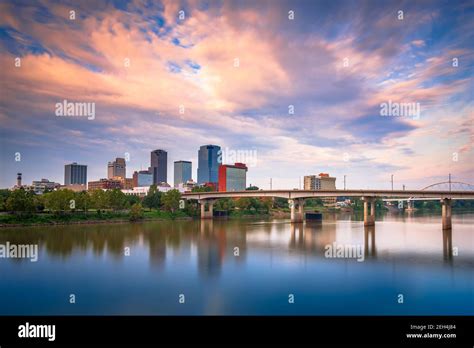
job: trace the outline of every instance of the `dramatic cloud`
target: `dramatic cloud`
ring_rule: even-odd
[[[352,187],[386,187],[391,173],[402,183],[417,189],[451,174],[461,181],[472,181],[473,164],[473,96],[474,46],[471,39],[473,6],[468,1],[449,4],[437,1],[420,4],[409,2],[291,1],[136,1],[58,2],[40,1],[36,3],[8,1],[0,4],[1,88],[0,104],[1,186],[12,186],[17,171],[23,172],[26,182],[44,177],[62,182],[64,163],[74,161],[89,164],[89,180],[106,176],[106,162],[127,152],[132,155],[127,172],[149,166],[149,151],[164,147],[169,153],[169,173],[172,178],[172,160],[193,160],[193,177],[196,178],[198,146],[211,142],[231,149],[257,149],[258,164],[248,172],[249,182],[267,188],[271,176],[275,187],[298,187],[300,176],[327,171],[339,179],[346,174]],[[65,100],[96,103],[95,119],[54,116],[54,105]],[[384,117],[380,115],[380,104],[389,103],[418,103],[421,111],[420,117]],[[22,153],[22,161],[14,162],[15,152]],[[295,19],[289,20],[289,11],[293,11]]]

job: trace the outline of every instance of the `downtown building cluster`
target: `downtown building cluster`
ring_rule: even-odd
[[[155,185],[158,190],[165,192],[172,189],[177,189],[181,192],[187,192],[198,186],[210,188],[215,191],[240,191],[246,189],[246,175],[248,168],[244,163],[222,164],[222,151],[220,146],[214,145],[204,145],[199,148],[198,155],[197,182],[192,179],[192,161],[180,160],[174,162],[174,175],[173,186],[168,183],[168,152],[160,148],[150,152],[150,166],[145,170],[134,171],[131,177],[127,177],[127,162],[125,158],[118,158],[107,163],[107,177],[92,181],[87,181],[87,165],[75,163],[66,164],[64,168],[64,185],[44,179],[40,181],[33,181],[31,186],[21,184],[22,173],[17,173],[17,183],[14,188],[21,188],[32,190],[39,195],[48,190],[66,188],[74,191],[120,189],[126,194],[142,196],[146,195],[151,185]]]

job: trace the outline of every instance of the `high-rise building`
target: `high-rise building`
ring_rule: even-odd
[[[124,158],[116,158],[116,160],[111,162],[108,162],[108,179],[112,179],[117,178],[125,179],[126,177],[126,163]]]
[[[187,182],[192,179],[192,162],[188,161],[175,161],[174,164],[174,186],[177,187],[181,184],[183,184]]]
[[[87,165],[82,165],[75,162],[70,164],[65,165],[65,176],[64,183],[65,185],[80,184],[86,185],[87,183]]]
[[[336,178],[334,177],[330,177],[329,174],[325,173],[321,173],[318,175],[314,175],[304,176],[304,189],[307,190],[335,190],[336,188],[335,184]]]
[[[304,176],[304,190],[336,190],[335,182],[337,178],[331,177],[326,173],[321,173],[317,175]],[[336,197],[323,197],[322,200],[325,206],[329,206],[333,207],[336,203]]]
[[[218,183],[218,174],[219,162],[218,164],[219,153],[221,150],[220,146],[214,145],[204,145],[200,147],[198,154],[198,184],[211,183]]]
[[[157,185],[160,183],[167,183],[167,152],[163,150],[159,149],[151,152],[150,167],[150,171],[153,175],[153,183]]]
[[[133,174],[133,187],[148,187],[152,185],[153,185],[153,174],[148,171],[142,171],[135,171]]]
[[[218,191],[226,192],[231,191],[244,191],[246,188],[246,173],[248,169],[246,165],[242,163],[236,163],[233,165],[219,165],[219,172]]]

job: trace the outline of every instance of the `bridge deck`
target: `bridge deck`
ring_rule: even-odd
[[[442,199],[446,198],[453,199],[474,199],[474,191],[436,191],[414,190],[325,190],[248,190],[244,191],[220,192],[195,192],[181,194],[184,199],[195,199],[199,200],[204,199],[234,198],[247,197],[278,197],[288,199],[308,198],[329,197],[369,197],[392,198],[437,198]]]

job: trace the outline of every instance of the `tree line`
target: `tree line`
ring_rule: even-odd
[[[64,189],[47,192],[40,195],[36,194],[32,191],[22,189],[12,190],[0,190],[0,211],[5,211],[17,214],[27,214],[38,213],[46,211],[57,214],[63,214],[69,212],[73,212],[95,210],[99,213],[106,210],[114,212],[128,210],[134,206],[143,207],[150,209],[160,209],[172,212],[176,211],[179,207],[181,195],[178,190],[171,190],[165,193],[158,191],[156,186],[151,186],[147,195],[143,198],[133,195],[126,195],[120,189],[104,190],[99,189],[91,191],[74,192],[68,189]]]

